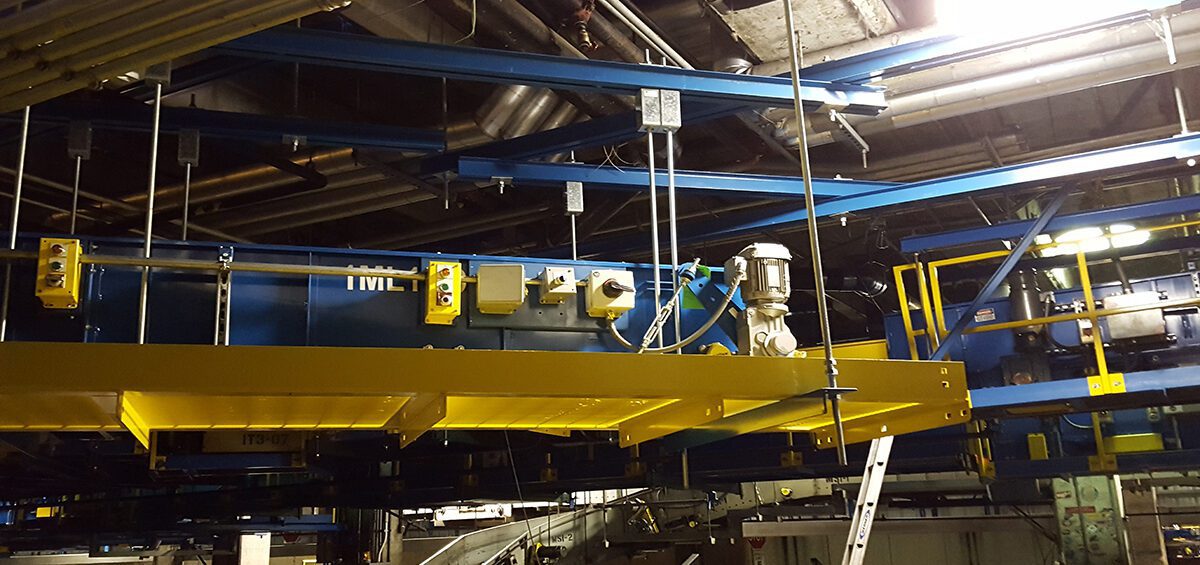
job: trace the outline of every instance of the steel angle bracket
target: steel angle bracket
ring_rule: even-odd
[[[417,439],[423,434],[445,418],[447,411],[447,399],[445,394],[420,394],[407,400],[385,425],[385,429],[398,435],[401,448],[406,447]]]

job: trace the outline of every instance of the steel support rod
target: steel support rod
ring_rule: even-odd
[[[82,156],[76,154],[75,163],[74,179],[72,195],[72,202],[70,212],[70,223],[69,234],[75,235],[77,228],[78,204],[80,189],[80,183]]]
[[[1069,196],[1074,185],[1069,184],[1060,188],[1051,203],[1045,207],[1035,223],[1031,225],[1018,244],[1013,247],[1000,266],[980,291],[970,305],[958,319],[930,357],[930,360],[941,360],[949,353],[950,345],[960,337],[974,319],[974,313],[997,291],[1008,275],[1025,254],[1038,234],[1042,232]],[[927,328],[926,332],[937,332],[936,328]]]
[[[673,289],[679,289],[681,282],[679,274],[679,253],[677,219],[675,174],[674,153],[675,146],[673,130],[667,130],[666,135],[666,152],[668,179],[668,218]],[[682,293],[676,293],[676,303],[674,307],[673,318],[676,344],[683,339],[680,314],[682,298]],[[682,348],[675,352],[682,355]]]
[[[805,190],[807,224],[818,311],[818,318],[824,350],[826,374],[829,388],[835,390],[838,386],[837,362],[834,356],[827,300],[819,240],[818,226],[815,209],[816,205],[813,191],[808,147],[807,132],[801,94],[800,74],[803,63],[803,54],[796,26],[792,0],[783,0],[788,35],[793,93],[796,104],[794,108],[799,136],[799,152],[802,178]],[[847,465],[844,429],[840,406],[840,394],[833,392],[829,397],[836,435],[838,460],[840,465]]]
[[[655,145],[653,132],[647,132],[648,170],[649,186],[651,248],[653,271],[653,289],[656,311],[662,308],[661,295],[661,267],[660,262],[661,256],[660,243],[657,186],[655,162]],[[658,347],[663,347],[661,332],[656,343]]]
[[[185,164],[185,173],[181,227],[181,240],[186,241],[188,237],[189,207],[190,203],[190,186],[192,165],[190,162]]]
[[[155,209],[155,195],[162,94],[162,82],[156,82],[151,140],[151,144],[147,196],[147,206],[144,232],[143,255],[148,260],[151,256],[151,249],[153,222],[153,217]],[[146,338],[149,266],[142,268],[140,287],[138,321],[138,344],[146,344]]]
[[[578,258],[577,241],[576,216],[573,214],[569,215],[570,221],[571,240],[572,254],[572,260],[577,262]]]
[[[28,128],[30,121],[30,107],[26,106],[24,110],[21,128],[17,170],[15,179],[9,230],[8,247],[9,251],[15,251],[17,242],[18,226],[28,139]],[[9,262],[5,267],[3,298],[0,304],[0,342],[5,342],[11,289],[12,266]]]

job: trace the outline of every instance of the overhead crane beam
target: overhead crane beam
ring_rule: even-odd
[[[822,359],[687,355],[641,355],[618,353],[368,348],[102,344],[7,342],[0,345],[0,430],[112,430],[123,425],[145,443],[154,430],[269,429],[393,429],[409,443],[428,428],[559,430],[621,430],[623,444],[647,441],[699,425],[718,424],[721,418],[768,404],[790,405],[787,400],[819,393],[825,385]],[[955,362],[922,362],[868,359],[840,359],[843,382],[858,391],[848,396],[843,409],[846,419],[886,428],[891,410],[924,411],[926,429],[965,422],[970,412],[963,365]],[[831,423],[829,413],[798,402],[794,411],[783,413],[773,427],[798,432],[822,430]],[[47,365],[47,359],[76,359],[86,363],[87,371],[67,371]],[[517,405],[541,407],[528,413],[513,412]],[[731,381],[729,376],[748,374],[755,378]]]
[[[1051,220],[1046,228],[1046,232],[1061,232],[1081,227],[1102,226],[1148,218],[1185,214],[1200,210],[1200,194],[1094,210],[1059,216]],[[1012,239],[1019,237],[1033,224],[1033,220],[1000,223],[977,228],[909,237],[901,240],[901,251],[906,254],[917,253],[935,249],[993,241]]]
[[[1125,146],[980,171],[925,181],[904,184],[858,195],[831,199],[817,204],[816,210],[818,217],[828,217],[943,198],[968,195],[991,190],[1051,186],[1073,181],[1101,178],[1128,171],[1159,165],[1171,165],[1190,158],[1200,156],[1200,134],[1190,134]],[[707,221],[702,225],[680,226],[680,240],[687,242],[725,240],[751,236],[765,231],[800,226],[805,223],[806,213],[803,208],[764,216],[760,210],[729,215],[719,226]],[[579,252],[583,255],[640,248],[645,245],[640,236],[623,236],[579,244]]]
[[[253,58],[493,83],[530,85],[556,89],[635,95],[643,88],[678,90],[686,101],[697,101],[791,107],[793,103],[792,86],[789,79],[604,61],[572,59],[547,55],[410,42],[361,35],[308,30],[272,29],[226,43],[214,49],[221,53]],[[805,80],[801,90],[807,112],[832,107],[851,114],[876,115],[886,107],[883,91],[871,87]]]
[[[644,191],[647,185],[649,173],[647,169],[586,164],[555,163],[502,160],[473,157],[459,157],[457,170],[460,178],[475,180],[506,178],[517,184],[560,186],[567,181],[582,181],[586,187],[617,190]],[[802,198],[804,191],[802,178],[785,176],[694,171],[675,171],[675,185],[678,189],[734,196]],[[852,196],[897,187],[897,183],[832,179],[813,179],[815,196],[826,198]],[[667,185],[667,171],[657,171],[659,186]]]
[[[428,153],[444,151],[446,144],[442,131],[386,125],[327,121],[288,117],[280,117],[182,107],[163,107],[160,115],[162,131],[170,133],[183,129],[198,130],[202,135],[217,138],[279,143],[287,136],[302,138],[304,145],[313,146],[367,148]],[[89,121],[93,128],[145,132],[150,131],[152,108],[144,104],[118,101],[56,100],[31,108],[32,123],[65,125],[72,121]],[[17,120],[16,114],[0,114],[0,121]]]

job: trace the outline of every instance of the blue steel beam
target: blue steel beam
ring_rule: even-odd
[[[1093,396],[1086,378],[1063,379],[1022,385],[971,389],[972,413],[981,417],[1015,416],[1020,417],[1042,413],[1051,414],[1076,412],[1132,406],[1159,405],[1150,403],[1176,404],[1200,401],[1200,367],[1189,366],[1128,373],[1123,374],[1126,388],[1126,393]]]
[[[493,83],[522,84],[574,91],[593,91],[602,93],[635,95],[643,88],[679,90],[685,100],[787,107],[793,106],[792,84],[789,79],[626,63],[567,58],[547,55],[409,42],[353,34],[291,29],[272,29],[234,40],[215,48],[217,52],[245,57]],[[808,112],[831,106],[853,114],[876,115],[887,106],[882,91],[866,86],[806,80],[801,84],[801,94]]]
[[[1169,163],[1200,155],[1200,134],[1192,134],[1075,155],[997,168],[908,184],[871,193],[828,200],[817,205],[817,216],[824,217],[854,213],[891,206],[939,198],[959,196],[990,190],[1040,186],[1074,180],[1098,178],[1137,168]],[[680,226],[681,242],[712,241],[738,238],[762,233],[766,231],[806,224],[806,211],[801,208],[765,216],[759,211],[730,214],[727,221],[715,226],[712,221]],[[580,254],[592,254],[641,248],[643,244],[641,236],[620,236],[579,245]]]
[[[518,184],[561,186],[568,181],[582,181],[586,187],[634,191],[643,191],[648,186],[649,174],[647,169],[592,165],[500,160],[474,157],[461,157],[458,162],[458,174],[460,178],[472,180],[489,180],[495,178],[507,178]],[[799,198],[804,196],[803,180],[799,177],[690,171],[676,171],[675,180],[676,188],[738,196]],[[814,194],[824,198],[850,196],[895,187],[896,183],[825,179],[813,179]],[[655,173],[660,186],[667,186],[666,170],[660,169]]]
[[[161,128],[167,132],[189,129],[199,130],[203,136],[281,143],[285,136],[302,136],[309,146],[358,147],[419,152],[437,152],[446,149],[442,131],[373,124],[321,121],[308,119],[213,111],[194,108],[163,107],[161,114]],[[153,109],[145,104],[117,101],[75,100],[58,100],[34,107],[31,111],[31,120],[38,123],[65,124],[75,120],[90,121],[94,129],[107,129],[131,131],[150,131]],[[17,114],[0,114],[0,121],[17,121]]]
[[[1090,211],[1056,217],[1047,226],[1046,231],[1067,231],[1078,227],[1102,226],[1148,218],[1200,211],[1200,194]],[[901,240],[901,252],[906,253],[917,253],[935,249],[992,241],[1012,239],[1021,236],[1034,220],[1002,223],[978,228],[910,237]]]
[[[990,300],[996,291],[1033,243],[1037,235],[1041,233],[1069,196],[1073,186],[1069,185],[1059,188],[1054,199],[1043,210],[1037,220],[1030,225],[1021,239],[1009,252],[999,267],[992,275],[965,311],[973,313],[979,310],[986,301]],[[940,360],[948,353],[952,343],[957,342],[962,333],[974,320],[974,315],[963,315],[956,322],[929,359]]]
[[[593,119],[549,130],[430,157],[421,163],[422,174],[436,174],[455,169],[460,156],[470,156],[517,160],[525,160],[603,145],[616,145],[646,135],[639,130],[638,112],[632,111]],[[682,114],[685,123],[692,123],[734,113],[740,106],[705,104],[684,105]]]

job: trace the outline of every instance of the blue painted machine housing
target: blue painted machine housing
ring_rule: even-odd
[[[306,345],[310,346],[505,349],[595,351],[623,351],[597,318],[593,329],[555,328],[550,320],[545,331],[472,325],[472,316],[486,316],[474,310],[474,285],[466,285],[462,313],[451,326],[424,325],[424,283],[357,277],[236,272],[232,274],[230,341],[231,345]],[[345,267],[349,266],[423,271],[430,260],[462,262],[465,274],[473,275],[481,264],[523,264],[527,278],[536,277],[545,266],[571,266],[581,281],[596,269],[632,270],[637,285],[636,307],[616,322],[627,339],[638,340],[654,316],[652,265],[643,264],[470,255],[376,251],[195,242],[155,241],[153,257],[217,262],[223,252],[231,253],[233,261]],[[14,263],[9,339],[20,341],[136,342],[140,267],[85,265],[81,307],[72,311],[44,310],[34,295],[32,262]],[[213,342],[216,301],[216,275],[210,272],[156,268],[151,271],[148,304],[148,343],[207,344]],[[88,255],[134,257],[141,255],[141,241],[131,239],[83,238],[84,250]],[[694,352],[701,345],[718,342],[735,350],[736,340],[718,324],[687,349]],[[698,329],[710,316],[706,309],[683,309],[682,316],[684,335]],[[691,283],[705,304],[705,285],[724,291],[721,268],[712,268],[713,282],[705,276]],[[661,270],[663,300],[672,292],[669,265]],[[22,250],[36,250],[37,236],[26,235],[18,243]],[[575,305],[579,317],[586,318],[582,288]],[[526,309],[538,303],[533,290],[526,301]]]

